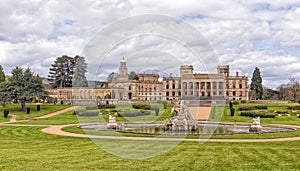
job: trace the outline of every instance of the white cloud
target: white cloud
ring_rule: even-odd
[[[8,74],[13,66],[29,66],[37,73],[43,76],[47,76],[48,68],[56,57],[66,54],[73,55],[80,54],[88,42],[96,35],[98,31],[106,27],[110,23],[120,19],[139,14],[152,13],[168,15],[178,18],[180,22],[186,22],[190,24],[205,36],[220,57],[220,64],[230,64],[233,72],[237,70],[251,77],[253,70],[256,66],[260,67],[265,80],[264,84],[271,87],[275,87],[280,84],[286,82],[289,77],[299,77],[300,73],[299,65],[300,45],[300,4],[298,0],[265,0],[237,1],[233,0],[200,2],[196,0],[187,1],[159,0],[148,1],[140,0],[85,0],[81,1],[63,0],[29,0],[25,1],[9,0],[2,0],[0,4],[0,63]],[[114,70],[118,65],[122,54],[129,54],[128,59],[128,66],[138,66],[132,57],[141,56],[148,61],[155,61],[156,58],[150,59],[152,55],[162,59],[157,65],[161,67],[167,63],[170,67],[178,63],[195,64],[192,53],[174,41],[149,37],[146,38],[126,41],[113,51],[114,58],[104,67],[107,72]],[[90,70],[88,74],[90,80],[94,78],[100,61],[96,58],[88,59]],[[187,33],[184,38],[189,41],[189,45],[197,47],[205,40],[196,40],[195,36]],[[120,28],[116,27],[106,31],[107,36],[103,38],[103,43],[117,35]],[[165,62],[173,56],[178,57],[178,61]],[[200,63],[195,70],[204,71],[203,67]],[[202,56],[210,56],[208,52]],[[98,55],[96,50],[92,55]],[[166,72],[173,72],[167,70],[165,66]],[[100,47],[105,45],[96,45]]]

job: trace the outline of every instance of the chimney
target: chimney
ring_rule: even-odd
[[[170,73],[169,76],[172,77],[172,73]]]
[[[239,77],[239,72],[237,70],[236,75],[236,77]]]

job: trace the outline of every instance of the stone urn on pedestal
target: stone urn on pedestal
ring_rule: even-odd
[[[116,122],[116,117],[114,117],[111,115],[109,115],[109,122],[107,124],[107,128],[111,129],[115,129],[119,126],[118,125]]]
[[[253,118],[253,121],[251,125],[250,126],[249,132],[258,133],[262,131],[262,126],[260,124],[260,117],[255,117],[257,118]]]

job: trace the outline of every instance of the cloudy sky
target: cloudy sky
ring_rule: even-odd
[[[89,67],[87,75],[89,79],[94,80],[103,76],[112,71],[116,71],[120,59],[124,56],[127,60],[129,71],[136,70],[140,72],[149,70],[154,71],[159,70],[163,73],[177,73],[180,64],[193,64],[197,72],[205,71],[205,63],[197,63],[195,59],[206,60],[205,56],[210,56],[212,50],[219,58],[212,61],[217,64],[229,64],[233,75],[237,71],[251,78],[254,68],[259,67],[262,73],[264,85],[274,88],[283,83],[287,83],[289,77],[300,78],[300,2],[296,0],[274,0],[270,1],[258,0],[214,1],[184,0],[180,1],[168,0],[89,0],[0,0],[0,63],[8,75],[14,66],[30,67],[36,73],[46,77],[55,58],[64,54],[74,56],[78,54],[86,56]],[[168,25],[150,25],[149,33],[169,29],[173,36],[165,36],[154,34],[140,34],[140,36],[126,37],[129,33],[123,30],[140,31],[122,25],[122,20],[145,14],[162,15]],[[204,41],[211,47],[205,49],[198,56],[193,53],[193,42],[202,47]],[[179,34],[175,33],[171,22],[164,16],[169,16],[180,25]],[[138,22],[132,22],[130,26],[139,26],[140,22],[146,25],[149,18],[141,17]],[[118,43],[110,41],[116,37],[116,33],[123,33],[123,39]],[[188,32],[190,27],[195,28],[202,37],[196,40],[191,40],[198,38],[193,32]],[[99,49],[98,53],[95,48]]]

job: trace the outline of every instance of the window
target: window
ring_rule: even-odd
[[[201,96],[205,96],[205,92],[201,92]]]
[[[175,96],[175,92],[173,90],[172,95],[173,96]]]
[[[211,83],[209,82],[207,82],[207,89],[211,89]]]
[[[232,88],[236,88],[236,85],[234,81],[232,87]]]
[[[226,92],[226,96],[229,96],[229,92],[227,90]]]
[[[207,96],[210,97],[211,95],[210,91],[209,93],[208,91]]]
[[[189,88],[192,89],[193,89],[193,83],[191,82],[189,82]]]
[[[242,88],[242,84],[240,82],[239,86],[240,90]]]
[[[173,84],[172,87],[172,89],[175,89],[175,84]]]
[[[215,92],[214,90],[213,95],[216,96],[217,94],[216,90]]]
[[[183,84],[183,88],[186,89],[187,89],[187,83],[185,81]]]
[[[223,82],[219,82],[219,89],[223,89]]]
[[[204,89],[205,87],[205,82],[201,82],[201,87],[199,88]]]
[[[169,89],[169,85],[166,85],[166,89]]]
[[[217,89],[217,82],[213,82],[213,88],[214,90]]]
[[[166,96],[169,96],[169,92],[166,92]]]
[[[243,93],[244,92],[240,91],[240,97],[242,97]]]
[[[233,96],[236,96],[236,92],[234,90],[233,92]]]

